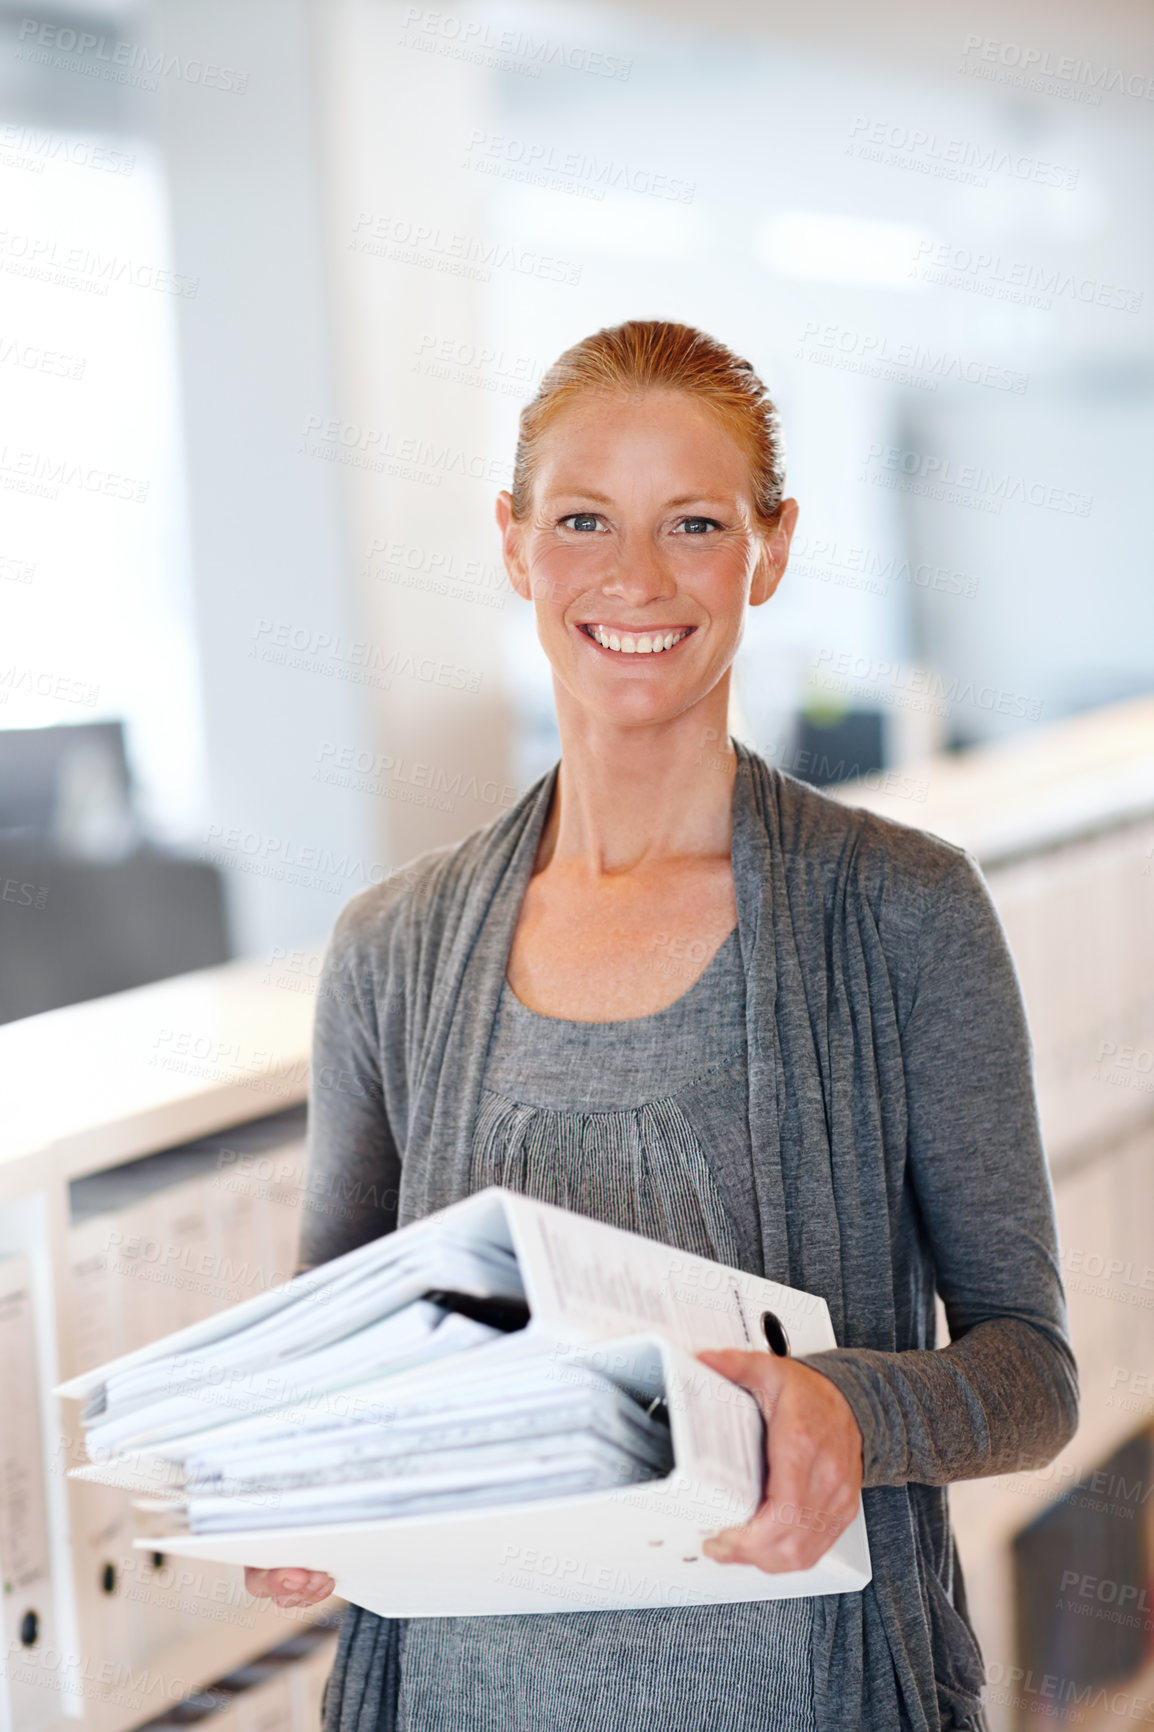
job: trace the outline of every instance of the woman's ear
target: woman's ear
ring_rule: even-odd
[[[531,595],[528,573],[523,558],[523,526],[514,519],[512,512],[513,501],[511,493],[504,489],[498,494],[496,502],[496,520],[501,535],[503,561],[511,584],[517,594],[524,600],[531,600]]]
[[[751,583],[750,606],[759,606],[773,596],[784,574],[788,561],[790,546],[798,516],[798,502],[791,498],[783,501],[778,509],[775,522],[762,533],[759,555]]]

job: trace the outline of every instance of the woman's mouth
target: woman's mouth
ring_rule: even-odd
[[[618,654],[654,654],[672,649],[693,631],[694,627],[651,628],[645,631],[624,629],[617,626],[594,623],[581,623],[579,629],[602,648]]]

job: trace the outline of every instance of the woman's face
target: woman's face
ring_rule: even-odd
[[[509,493],[501,493],[497,512],[509,576],[519,595],[534,602],[539,636],[562,692],[586,712],[621,725],[651,724],[682,715],[718,686],[739,648],[747,608],[770,598],[784,570],[797,510],[794,500],[784,501],[776,528],[766,531],[756,521],[749,461],[716,414],[682,391],[657,389],[627,396],[589,395],[562,411],[542,439],[527,521],[514,523]]]

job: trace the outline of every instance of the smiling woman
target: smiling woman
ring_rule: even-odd
[[[531,503],[522,518],[516,515],[516,494],[502,495],[497,505],[507,566],[517,592],[537,605],[538,626],[555,671],[564,683],[566,659],[558,660],[567,635],[595,643],[613,659],[686,645],[677,659],[679,681],[693,688],[710,668],[715,681],[725,673],[741,635],[746,607],[767,601],[782,574],[797,509],[793,500],[778,505],[770,523],[761,523],[751,491],[750,460],[715,411],[679,390],[649,389],[645,393],[576,402],[565,411],[564,440],[553,440],[537,455]],[[648,691],[655,711],[668,707],[668,682],[647,687],[605,685],[605,699],[613,708]],[[587,677],[586,659],[573,656],[574,678]]]
[[[769,765],[726,733],[729,678],[749,608],[769,602],[784,574],[798,507],[784,493],[777,415],[752,369],[711,338],[681,325],[636,321],[590,337],[562,356],[523,415],[513,489],[496,506],[509,578],[533,610],[553,675],[562,757],[507,814],[353,899],[337,921],[318,992],[310,1121],[310,1189],[373,1202],[305,1220],[302,1258],[314,1264],[496,1182],[823,1296],[840,1345],[804,1359],[724,1352],[709,1362],[759,1396],[766,1418],[767,1498],[748,1525],[705,1542],[712,1569],[738,1561],[775,1574],[815,1563],[864,1505],[875,1574],[862,1593],[742,1604],[487,1618],[383,1620],[350,1605],[325,1703],[326,1732],[560,1732],[561,1728],[807,1732],[983,1727],[980,1662],[952,1543],[945,1489],[950,1481],[1045,1464],[1074,1432],[1077,1396],[1021,998],[1001,927],[973,858],[932,835],[846,807]],[[301,1571],[248,1572],[249,1590],[304,1604],[332,1589]],[[951,1341],[937,1348],[934,1291],[944,1299]],[[356,1088],[321,1086],[338,1069]]]
[[[560,358],[523,414],[512,488],[496,505],[506,565],[516,592],[534,604],[540,639],[552,666],[559,730],[570,762],[580,753],[588,769],[572,782],[570,833],[555,855],[564,791],[543,839],[540,866],[527,891],[507,964],[508,981],[524,1003],[545,1014],[593,1021],[655,1013],[686,987],[703,943],[711,954],[736,921],[728,831],[734,757],[711,760],[712,775],[699,770],[707,742],[725,738],[730,669],[742,638],[747,609],[770,599],[784,572],[798,505],[782,498],[784,477],[778,416],[760,379],[718,342],[685,326],[634,322],[591,338]],[[597,766],[612,767],[612,784],[597,794],[610,823],[587,828],[577,808]],[[583,868],[592,848],[599,857],[595,879]]]

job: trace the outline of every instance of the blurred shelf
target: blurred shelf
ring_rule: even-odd
[[[0,1027],[0,1072],[6,1077],[5,1110],[0,1133],[0,1197],[29,1189],[23,1161],[35,1156],[42,1175],[47,1167],[67,1178],[292,1106],[306,1097],[314,996],[277,985],[270,969],[259,962],[231,963],[23,1019]]]
[[[150,1659],[124,1669],[131,1674],[153,1679],[161,1675],[180,1687],[180,1699],[204,1689],[236,1669],[247,1664],[345,1603],[331,1598],[305,1612],[254,1608],[252,1625],[242,1629],[223,1623]],[[135,1704],[91,1697],[85,1721],[85,1732],[128,1732],[176,1705],[174,1700],[157,1701],[154,1692],[149,1699],[142,1695]],[[109,1695],[131,1695],[131,1687],[124,1684],[111,1687]],[[76,1732],[76,1721],[61,1722]]]
[[[986,868],[1137,821],[1154,813],[1154,698],[1141,698],[1078,715],[999,744],[901,765],[901,776],[928,784],[924,803],[873,787],[863,780],[841,784],[826,791],[845,802],[929,831],[968,849]]]

